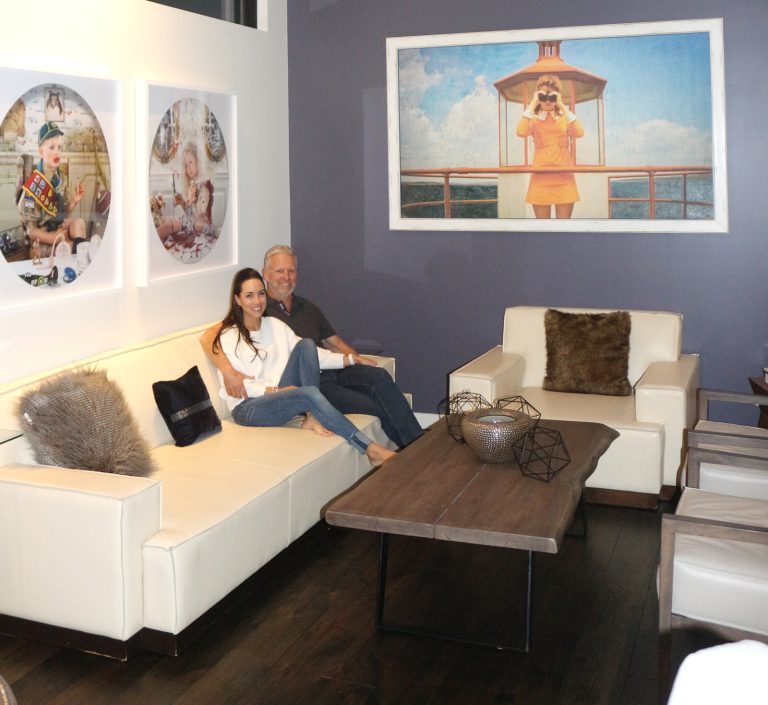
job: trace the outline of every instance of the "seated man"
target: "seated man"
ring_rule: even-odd
[[[265,256],[262,274],[267,286],[268,301],[267,314],[283,320],[299,337],[312,339],[317,345],[349,356],[350,365],[342,369],[321,371],[320,391],[341,413],[358,413],[376,416],[381,420],[382,428],[393,443],[402,448],[420,436],[423,432],[404,396],[386,371],[377,367],[375,360],[362,356],[337,334],[319,308],[309,301],[294,294],[297,278],[297,258],[292,249],[284,244],[269,248]],[[201,343],[208,356],[222,373],[227,393],[235,397],[246,396],[242,374],[232,368],[225,356],[213,353],[212,344],[218,328],[216,324],[201,337]]]

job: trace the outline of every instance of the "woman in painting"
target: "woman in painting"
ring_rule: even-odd
[[[568,167],[574,164],[569,145],[572,138],[581,138],[585,132],[579,120],[563,103],[560,80],[556,75],[546,74],[538,79],[536,90],[517,127],[517,135],[522,138],[532,137],[534,144],[533,166],[542,167]],[[536,218],[551,218],[551,207],[555,206],[555,218],[566,219],[571,217],[575,202],[580,200],[574,174],[565,172],[532,173],[525,201],[532,205]]]
[[[312,340],[299,338],[287,325],[277,318],[265,315],[267,304],[266,289],[261,275],[250,267],[235,273],[230,294],[229,309],[213,342],[213,354],[223,353],[235,369],[245,374],[246,399],[232,397],[227,394],[220,371],[221,390],[220,394],[226,401],[237,424],[248,426],[279,426],[297,416],[303,416],[301,427],[323,436],[339,435],[360,454],[365,454],[374,466],[394,457],[394,452],[373,441],[359,430],[321,394],[318,388],[320,369],[338,369],[355,363],[352,356],[318,348]]]

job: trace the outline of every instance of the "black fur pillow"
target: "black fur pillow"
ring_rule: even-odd
[[[572,314],[550,309],[545,314],[546,349],[547,353],[546,374],[543,384],[545,390],[553,391],[626,396],[633,392],[627,376],[631,319],[627,311],[596,314]]]
[[[38,463],[128,475],[143,476],[150,474],[153,469],[148,446],[145,441],[119,387],[108,379],[105,372],[90,369],[64,373],[44,382],[37,389],[27,392],[19,401],[18,410],[21,427],[28,439]]]
[[[207,389],[196,365],[176,380],[155,382],[152,386],[155,400],[159,410],[177,446],[188,446],[195,442],[199,437],[221,431],[221,422],[210,399]]]

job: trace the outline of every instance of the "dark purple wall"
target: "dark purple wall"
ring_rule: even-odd
[[[701,353],[702,385],[748,391],[746,376],[759,374],[768,361],[768,194],[766,178],[768,134],[764,126],[768,102],[764,78],[768,73],[768,4],[763,0],[642,0],[550,0],[540,3],[498,0],[291,0],[288,4],[292,241],[300,256],[300,292],[318,302],[345,339],[377,339],[398,361],[397,375],[402,389],[413,391],[416,410],[432,412],[446,391],[446,373],[500,342],[504,307],[519,304],[674,310],[685,314],[684,351]],[[704,18],[724,17],[730,233],[717,235],[422,232],[390,231],[388,224],[385,38],[394,36]]]

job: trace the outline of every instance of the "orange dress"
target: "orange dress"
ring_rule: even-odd
[[[585,133],[579,119],[568,122],[567,114],[554,119],[550,112],[545,119],[522,117],[517,128],[517,135],[524,138],[532,135],[534,144],[533,166],[573,166],[573,159],[569,149],[569,137],[579,138]],[[531,175],[528,191],[525,200],[526,204],[547,205],[573,203],[579,200],[574,173],[540,173]]]

